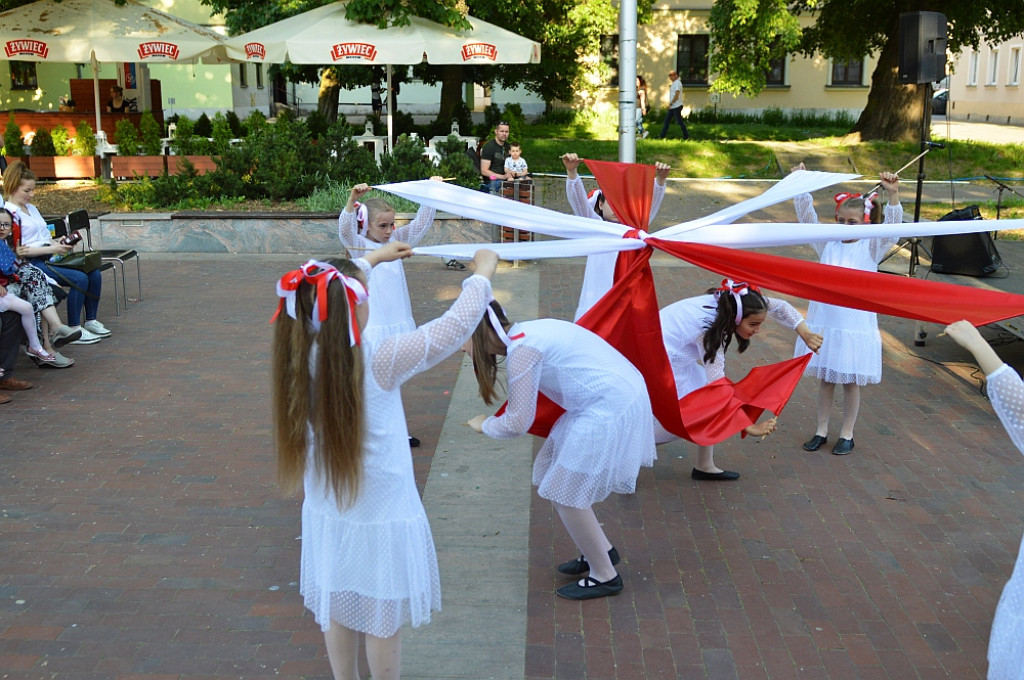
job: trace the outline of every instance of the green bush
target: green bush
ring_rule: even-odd
[[[114,141],[118,146],[118,156],[134,156],[138,154],[140,143],[140,137],[139,132],[129,118],[123,118],[117,121],[115,128],[115,137]]]
[[[450,134],[446,140],[438,142],[436,148],[441,157],[437,173],[444,177],[454,177],[454,183],[467,188],[477,189],[480,184],[480,177],[476,167],[467,154],[467,148],[465,142]]]
[[[143,155],[152,156],[163,155],[164,151],[161,126],[157,122],[154,115],[151,111],[145,111],[141,114],[139,128]]]
[[[270,124],[265,116],[260,110],[253,110],[242,123],[244,134],[239,137],[248,136],[263,130]]]
[[[51,132],[51,136],[53,141],[55,152],[57,156],[68,156],[71,152],[71,140],[69,131],[62,125],[58,124]]]
[[[245,131],[242,123],[237,114],[232,110],[228,110],[225,115],[226,118],[231,130],[233,138],[241,138],[245,136]]]
[[[418,132],[417,127],[411,114],[401,111],[396,111],[392,117],[392,126],[393,134],[397,137],[403,135],[408,135],[413,132]]]
[[[381,174],[383,182],[388,183],[424,179],[434,174],[434,169],[431,163],[422,155],[426,148],[424,142],[420,139],[403,135],[398,138],[392,153],[385,153],[381,158]]]
[[[196,122],[183,115],[178,117],[175,132],[170,143],[174,155],[208,155],[211,151],[211,142],[204,136],[196,135]]]
[[[11,113],[3,134],[5,155],[11,157],[18,157],[26,155],[25,151],[25,147],[21,131],[14,119],[13,113]]]
[[[224,114],[219,112],[215,114],[212,123],[212,153],[216,155],[222,155],[230,145],[233,134],[229,123]]]
[[[308,130],[303,122],[294,120],[291,116],[280,116],[273,125],[268,125],[246,139],[254,145],[255,162],[251,180],[260,188],[263,196],[271,200],[289,200],[309,194],[315,184],[314,175],[319,168],[318,163],[322,158],[322,152],[311,146]]]
[[[318,139],[327,132],[330,124],[325,115],[317,109],[309,113],[305,119],[305,123],[312,139]]]
[[[72,153],[76,156],[91,156],[95,155],[97,145],[94,130],[86,121],[80,121],[76,127],[76,133],[72,147]]]
[[[195,121],[194,134],[199,137],[208,138],[212,137],[212,122],[205,112]]]
[[[362,146],[353,136],[354,132],[348,124],[342,121],[337,121],[330,125],[319,141],[318,147],[324,158],[324,170],[328,179],[353,185],[363,182],[373,184],[379,180],[380,172],[372,152]]]
[[[39,157],[52,157],[56,155],[53,140],[50,131],[45,127],[40,127],[36,130],[31,147],[31,155]]]

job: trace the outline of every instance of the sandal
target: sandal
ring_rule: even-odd
[[[556,594],[562,598],[577,600],[584,600],[616,595],[623,590],[624,586],[621,576],[617,574],[613,579],[605,582],[600,582],[588,576],[576,583],[568,584],[557,589]]]
[[[56,356],[48,353],[43,349],[41,348],[37,350],[30,347],[26,351],[27,354],[40,360],[46,362],[56,362]]]
[[[465,270],[466,266],[462,263],[454,259],[451,259],[445,263],[446,268],[450,270]]]

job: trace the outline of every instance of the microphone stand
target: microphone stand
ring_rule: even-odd
[[[1012,193],[1024,198],[1024,194],[1022,194],[1012,187],[993,177],[987,174],[983,176],[997,185],[997,209],[996,220],[1000,219],[1001,215],[1001,200],[1004,190],[1008,190]],[[997,238],[998,232],[996,232],[992,237]]]

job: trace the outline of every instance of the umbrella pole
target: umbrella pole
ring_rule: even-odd
[[[94,93],[96,134],[99,134],[102,129],[101,124],[100,90],[99,83],[99,64],[96,58],[95,51],[91,51],[91,63],[93,74]]]
[[[386,65],[386,80],[387,114],[387,133],[386,150],[389,154],[391,152],[393,136],[393,112],[392,110],[393,100],[391,92],[392,86],[392,66],[390,63]]]

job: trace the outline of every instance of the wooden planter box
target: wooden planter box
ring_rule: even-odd
[[[71,179],[94,178],[100,176],[99,157],[95,156],[59,156],[52,159],[54,163],[54,169],[55,177],[59,179]]]
[[[166,167],[166,156],[111,156],[111,172],[114,177],[132,179],[137,175],[155,177],[163,174]]]
[[[180,174],[183,170],[180,160],[187,159],[195,168],[197,174],[204,174],[217,168],[216,164],[212,156],[188,156],[171,156],[167,157],[167,168],[170,175],[175,175]]]
[[[8,166],[17,161],[22,161],[27,167],[29,164],[29,156],[4,156],[5,161]]]
[[[32,156],[27,157],[28,165],[33,174],[40,179],[56,179],[56,174],[54,161],[55,157]]]

